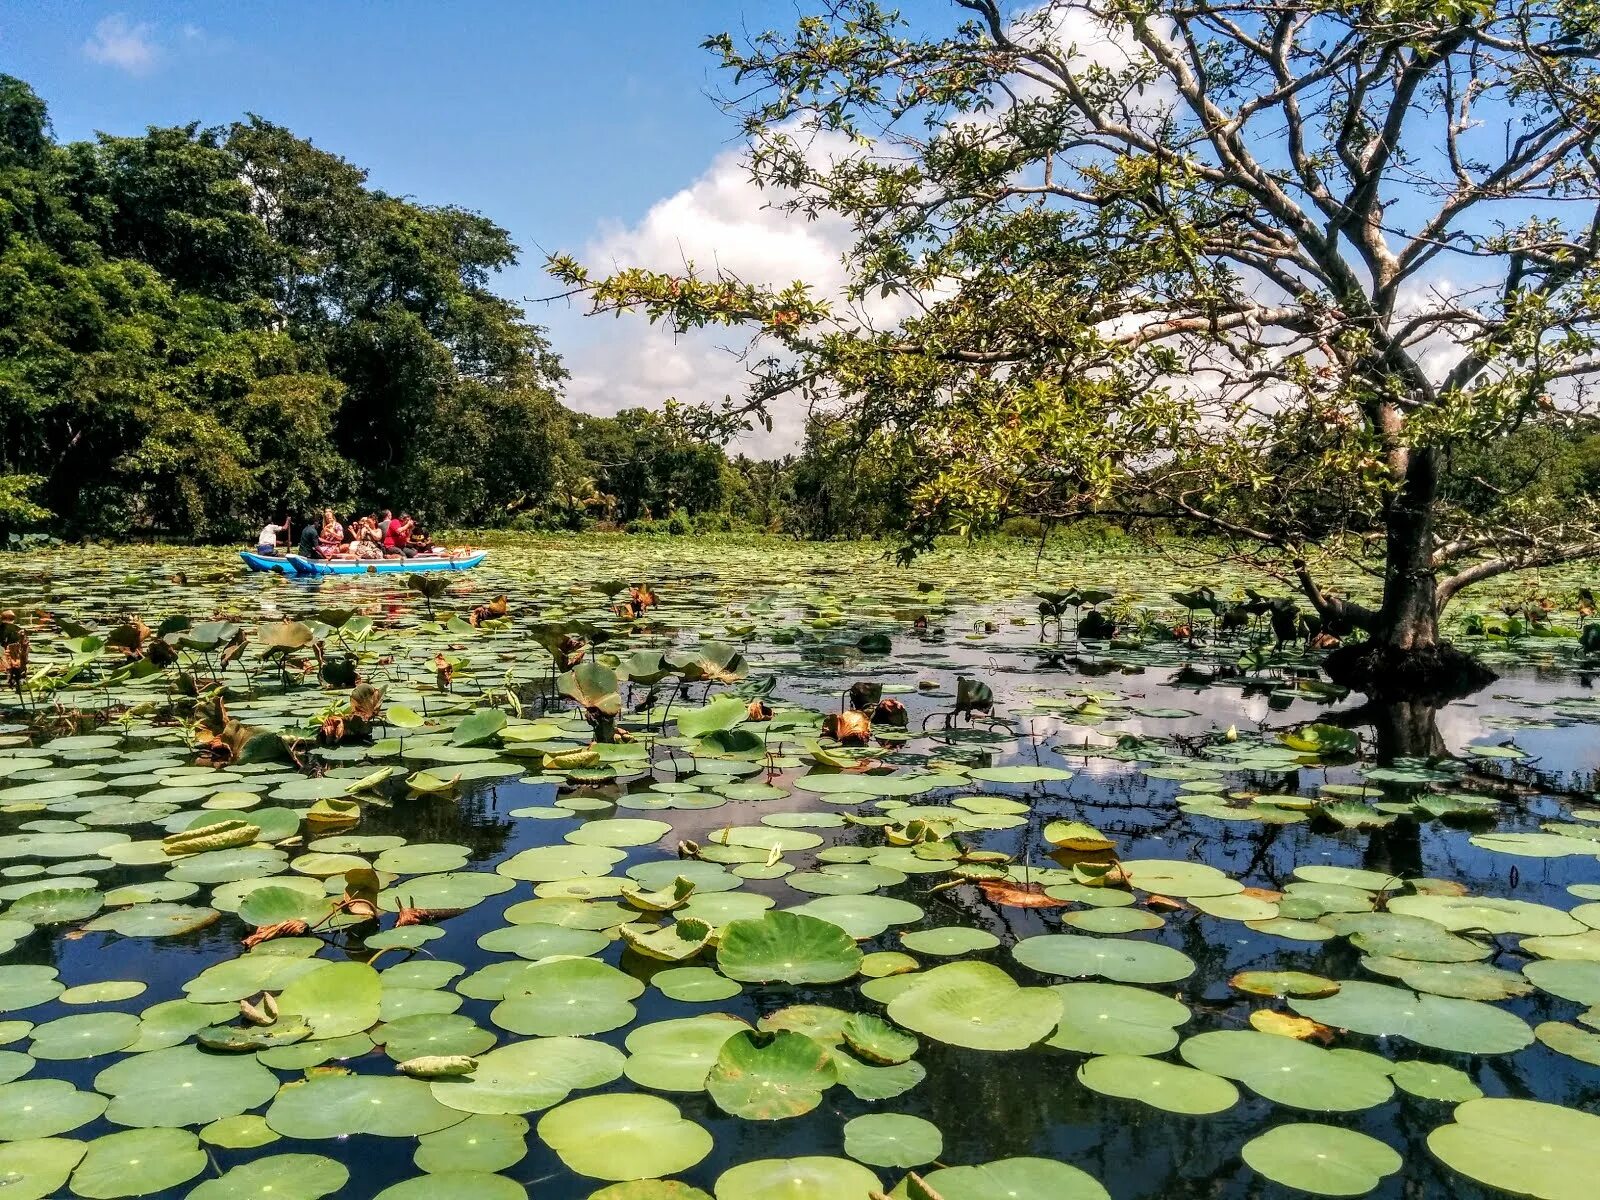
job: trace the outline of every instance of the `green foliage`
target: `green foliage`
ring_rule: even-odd
[[[1600,554],[1600,513],[1593,496],[1566,485],[1563,504],[1540,503],[1552,481],[1534,479],[1514,498],[1451,474],[1450,458],[1489,454],[1530,426],[1585,418],[1600,369],[1600,194],[1591,168],[1600,133],[1585,117],[1600,101],[1590,0],[1331,3],[1286,10],[1265,0],[1200,4],[1174,25],[1143,0],[1052,0],[1024,8],[964,0],[952,18],[912,19],[871,0],[840,0],[803,15],[792,29],[707,40],[733,78],[729,107],[741,121],[752,175],[791,214],[853,228],[844,298],[870,319],[844,314],[795,283],[769,287],[689,268],[680,279],[629,268],[601,280],[561,255],[550,268],[605,313],[634,310],[682,329],[740,323],[764,342],[746,400],[704,415],[726,428],[761,419],[780,396],[805,404],[835,431],[811,438],[793,476],[795,505],[808,529],[846,531],[874,509],[873,470],[886,471],[883,524],[923,550],[940,534],[985,531],[1016,515],[1053,523],[1091,514],[1176,523],[1227,538],[1238,554],[1295,581],[1323,618],[1409,650],[1434,643],[1438,615],[1460,589],[1501,574]],[[1325,591],[1315,581],[1335,557],[1365,562],[1387,557],[1382,605],[1368,609]],[[1472,261],[1470,282],[1445,264]]]
[[[539,330],[487,286],[491,275],[516,260],[507,232],[473,212],[414,204],[367,187],[364,171],[257,117],[218,129],[191,125],[59,145],[50,136],[44,105],[23,82],[4,76],[0,86],[0,531],[47,521],[71,535],[163,530],[201,538],[239,537],[270,517],[317,508],[406,504],[432,524],[493,523],[548,503],[573,474],[568,415],[556,398],[563,371]]]

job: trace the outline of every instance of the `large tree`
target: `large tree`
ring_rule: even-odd
[[[557,396],[564,372],[540,330],[488,285],[517,255],[508,233],[483,216],[452,207],[425,206],[375,190],[359,168],[258,117],[214,129],[191,125],[62,144],[52,138],[44,105],[24,82],[0,75],[0,534],[44,523],[67,534],[114,534],[158,530],[195,538],[240,536],[286,511],[385,504],[419,511],[430,524],[496,523],[560,494],[570,421]]]
[[[792,391],[852,408],[864,426],[911,447],[914,538],[990,522],[1009,512],[1056,517],[1097,510],[1176,518],[1213,531],[1296,584],[1326,618],[1362,628],[1384,660],[1437,659],[1440,612],[1465,587],[1500,574],[1600,554],[1594,499],[1556,508],[1493,492],[1468,507],[1440,488],[1455,450],[1492,444],[1533,420],[1581,421],[1594,383],[1600,298],[1600,10],[1593,0],[1178,0],[1056,0],[1008,11],[996,0],[956,0],[944,25],[913,24],[867,0],[831,0],[789,32],[710,39],[732,73],[754,178],[797,215],[843,214],[854,222],[849,313],[798,284],[778,290],[726,276],[626,270],[598,280],[565,256],[553,268],[601,309],[638,307],[681,326],[752,323],[778,344],[745,397],[722,414],[733,421]],[[1376,565],[1382,596],[1371,606],[1329,592],[1320,568],[1329,553]]]

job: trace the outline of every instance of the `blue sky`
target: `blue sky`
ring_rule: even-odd
[[[746,271],[763,270],[771,237],[781,245],[772,267],[800,269],[814,252],[836,260],[838,249],[824,239],[786,233],[735,169],[737,127],[706,94],[720,82],[714,58],[698,46],[711,31],[793,25],[794,0],[582,0],[474,0],[468,3],[279,0],[268,3],[59,3],[32,0],[0,9],[0,68],[30,82],[49,105],[57,136],[64,140],[196,120],[213,125],[255,112],[368,169],[375,186],[429,203],[455,203],[481,211],[509,229],[523,251],[523,264],[498,284],[512,298],[547,295],[554,289],[540,269],[541,247],[614,257],[698,257],[741,244]],[[730,354],[706,345],[687,350],[636,321],[584,320],[562,308],[533,307],[575,369],[573,400],[599,411],[674,395],[712,400],[738,383]]]

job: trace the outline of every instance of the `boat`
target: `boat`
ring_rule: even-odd
[[[488,555],[485,549],[452,555],[433,555],[408,558],[311,560],[296,554],[281,556],[262,555],[252,551],[241,551],[240,556],[249,570],[256,572],[271,572],[294,577],[346,576],[441,571],[465,571],[482,564]]]

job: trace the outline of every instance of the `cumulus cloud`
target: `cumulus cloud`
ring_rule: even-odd
[[[117,13],[106,17],[99,22],[83,45],[83,53],[91,60],[137,76],[147,74],[157,66],[162,56],[162,50],[156,39],[154,26],[147,22],[133,22],[126,14]]]
[[[702,273],[728,272],[750,282],[781,286],[798,279],[810,283],[819,295],[838,302],[847,279],[841,258],[853,240],[848,222],[834,216],[811,220],[788,215],[774,205],[778,197],[757,187],[750,179],[739,150],[720,154],[694,183],[653,205],[637,224],[605,228],[585,248],[582,259],[597,272],[630,265],[677,273],[691,265]],[[726,396],[740,396],[747,382],[746,333],[738,329],[697,331],[680,336],[635,316],[589,325],[584,342],[568,346],[564,356],[572,377],[567,386],[567,402],[584,412],[611,413],[627,407],[654,407],[670,397],[688,403],[718,403]],[[793,400],[775,405],[773,432],[758,428],[731,448],[760,456],[775,456],[797,448],[806,415]]]

